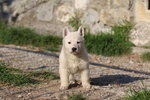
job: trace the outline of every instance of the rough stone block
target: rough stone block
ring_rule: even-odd
[[[74,9],[71,5],[70,3],[64,3],[63,5],[59,6],[56,10],[55,15],[56,13],[56,19],[62,21],[62,22],[66,22],[70,20],[69,19],[74,15]]]
[[[119,9],[102,9],[100,13],[100,21],[101,21],[105,24],[112,26],[117,23],[120,23],[124,20],[130,20],[130,18],[131,16],[129,11],[125,9],[121,8]]]

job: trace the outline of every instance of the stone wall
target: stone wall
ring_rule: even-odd
[[[123,20],[129,20],[133,17],[132,8],[132,0],[125,0],[123,3],[122,0],[12,0],[11,4],[8,6],[11,19],[11,20],[8,21],[16,25],[23,25],[32,28],[36,29],[39,32],[45,33],[50,32],[54,33],[61,34],[62,28],[67,25],[68,27],[68,20],[74,16],[75,16],[75,12],[76,12],[80,11],[82,14],[81,18],[83,26],[89,27],[92,32],[93,33],[99,31],[105,31],[109,30],[109,26],[113,26],[114,24],[122,21]],[[3,0],[6,1],[8,0]]]
[[[3,7],[3,9],[0,9],[0,17],[5,19],[10,23],[8,24],[17,25],[21,25],[35,29],[38,33],[43,33],[41,34],[48,33],[61,35],[62,33],[62,29],[66,26],[70,26],[68,23],[69,19],[75,16],[76,13],[79,12],[81,13],[81,17],[82,25],[85,27],[90,29],[91,33],[95,33],[99,31],[109,31],[113,25],[117,23],[121,23],[124,20],[130,20],[128,21],[139,20],[140,20],[140,18],[146,19],[145,18],[149,19],[149,16],[145,15],[148,17],[141,16],[141,14],[145,14],[148,12],[140,13],[143,11],[141,7],[143,7],[144,4],[143,0],[0,0],[0,8]],[[131,35],[134,40],[140,40],[138,36],[138,31],[134,30],[133,34]],[[3,13],[7,14],[7,17],[3,17],[2,14],[5,14]],[[142,35],[145,33],[141,33]],[[134,44],[138,44],[140,43],[136,43]],[[142,41],[139,42],[142,43]],[[137,11],[142,11],[140,12]],[[149,24],[144,24],[147,25]],[[136,33],[136,38],[135,36]],[[146,37],[148,36],[143,36]]]

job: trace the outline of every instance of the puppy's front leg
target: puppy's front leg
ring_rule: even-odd
[[[61,69],[60,71],[59,69],[60,75],[61,84],[60,89],[63,90],[68,89],[69,83],[69,74],[67,70],[68,69]]]
[[[81,77],[82,85],[84,89],[90,89],[89,76],[89,70],[87,69],[83,70],[81,73]]]
[[[71,84],[75,84],[74,74],[70,74],[69,76],[69,80]]]

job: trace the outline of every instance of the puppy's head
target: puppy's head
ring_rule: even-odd
[[[66,50],[70,53],[75,55],[79,53],[80,53],[80,52],[82,49],[84,45],[84,31],[82,27],[80,26],[78,30],[79,31],[74,32],[70,32],[68,28],[66,27],[64,28],[63,33],[63,46],[65,47],[65,51]]]

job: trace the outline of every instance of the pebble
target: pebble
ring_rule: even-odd
[[[18,98],[22,98],[23,96],[22,95],[18,95]]]
[[[101,87],[99,86],[92,86],[93,89],[99,89]]]
[[[61,99],[66,100],[68,99],[68,95],[66,94],[65,94],[61,96]]]
[[[105,63],[110,64],[111,62],[111,60],[107,60],[107,62]]]
[[[44,58],[39,58],[38,61],[42,61],[43,59]]]
[[[30,93],[27,94],[28,96],[32,94]]]
[[[126,94],[126,93],[122,91],[118,91],[117,94],[118,96],[122,96]]]
[[[131,60],[128,62],[131,64],[135,63]]]

